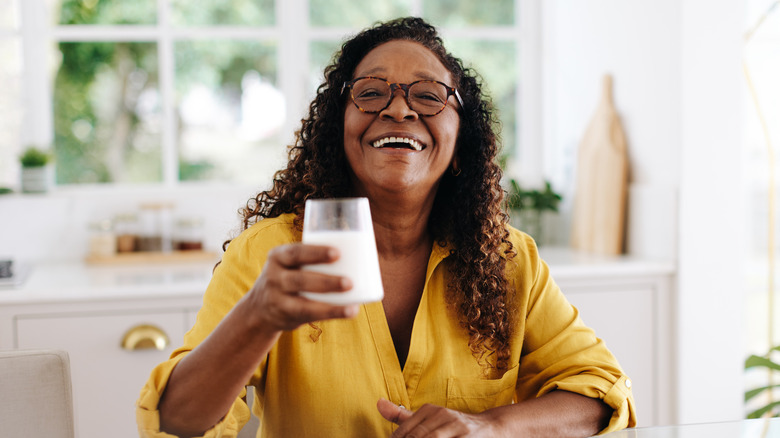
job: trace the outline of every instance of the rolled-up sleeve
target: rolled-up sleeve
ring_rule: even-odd
[[[150,377],[142,389],[136,405],[136,419],[140,438],[167,438],[176,436],[160,431],[160,416],[158,408],[162,393],[175,366],[186,354],[174,352],[173,358],[155,367]],[[225,438],[236,437],[243,426],[249,421],[250,415],[248,405],[243,401],[246,395],[245,388],[234,403],[226,416],[218,423],[202,435],[203,438]]]
[[[531,245],[526,261],[530,263],[522,271],[530,280],[530,290],[521,306],[525,311],[526,320],[523,332],[523,350],[521,355],[519,377],[516,391],[518,399],[522,400],[540,396],[557,389],[563,390],[602,400],[614,410],[609,425],[599,433],[601,434],[637,425],[630,379],[623,371],[615,357],[593,331],[582,322],[576,309],[568,301],[550,275],[548,266],[537,255],[535,246]]]
[[[217,326],[243,296],[249,291],[262,269],[271,248],[283,243],[288,243],[293,240],[288,233],[278,231],[261,234],[262,230],[274,227],[280,231],[290,227],[285,224],[293,219],[289,218],[286,222],[280,220],[261,222],[243,233],[231,242],[222,258],[222,262],[216,269],[204,296],[203,304],[197,315],[196,323],[185,335],[183,345],[171,354],[170,359],[156,366],[142,389],[136,404],[136,416],[140,437],[171,437],[171,435],[160,431],[160,423],[159,402],[175,367],[187,354],[198,346]],[[209,438],[235,437],[250,418],[249,408],[245,400],[247,389],[243,389],[224,418],[202,436]],[[263,360],[248,385],[255,385],[262,377],[266,361]]]

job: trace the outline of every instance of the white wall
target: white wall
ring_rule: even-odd
[[[246,201],[256,193],[256,188],[237,186],[221,186],[193,184],[164,189],[157,187],[103,187],[86,190],[79,188],[55,189],[48,194],[32,195],[0,195],[0,259],[12,259],[25,262],[78,260],[88,256],[89,224],[99,220],[112,218],[118,214],[137,212],[140,204],[163,202],[172,204],[171,217],[199,218],[203,220],[204,249],[221,253],[221,244],[235,231],[239,231],[240,223],[237,210],[246,205]]]
[[[578,144],[600,99],[603,74],[613,75],[615,105],[620,114],[629,145],[630,171],[630,189],[628,223],[628,251],[634,254],[670,259],[676,257],[676,198],[679,175],[680,123],[680,9],[678,1],[558,0],[544,3],[546,20],[545,48],[546,108],[545,144],[547,148],[546,167],[556,183],[567,191],[565,211],[568,215],[572,197],[574,161]]]
[[[602,74],[613,74],[615,104],[621,116],[629,143],[630,177],[627,250],[632,254],[678,261],[679,279],[676,301],[677,313],[669,318],[676,322],[677,346],[676,368],[679,391],[670,403],[677,404],[677,423],[689,423],[738,419],[742,417],[742,370],[740,274],[733,264],[742,255],[737,231],[741,230],[738,164],[740,159],[739,105],[741,101],[740,43],[745,5],[743,0],[586,0],[557,0],[543,2],[545,26],[543,35],[546,168],[558,186],[566,189],[571,200],[571,178],[577,145],[599,100]]]
[[[741,268],[746,255],[741,169],[742,152],[741,135],[743,79],[741,75],[742,34],[745,28],[745,3],[737,0],[688,0],[683,2],[682,75],[683,107],[683,131],[681,155],[678,327],[679,405],[680,419],[687,422],[722,421],[742,416],[744,349],[741,344],[744,321],[742,321],[743,297]]]

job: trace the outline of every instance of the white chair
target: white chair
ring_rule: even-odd
[[[57,438],[74,438],[74,422],[70,366],[67,352],[55,350],[13,350],[0,352],[0,437]]]

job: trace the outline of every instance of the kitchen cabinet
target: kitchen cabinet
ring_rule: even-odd
[[[138,268],[87,268],[76,265],[58,282],[52,277],[42,285],[34,272],[29,282],[17,290],[0,290],[0,349],[27,349],[50,348],[66,350],[70,356],[76,433],[79,438],[138,437],[135,419],[135,402],[153,367],[166,359],[181,342],[184,334],[193,323],[208,281],[208,269],[194,274],[192,266],[167,271],[158,267],[144,272]],[[169,340],[162,350],[151,348],[128,350],[121,347],[125,334],[140,326],[154,326]],[[36,269],[38,276],[55,275],[62,267],[41,266]],[[152,346],[141,341],[140,347]]]
[[[58,348],[70,354],[77,436],[81,438],[137,437],[134,406],[140,390],[154,365],[166,359],[181,342],[184,334],[193,324],[211,274],[212,263],[199,263],[170,266],[86,266],[80,263],[52,263],[36,266],[22,286],[0,289],[0,349]],[[541,254],[548,261],[553,276],[568,298],[580,311],[583,319],[616,355],[632,380],[641,425],[669,424],[674,420],[672,409],[672,297],[674,269],[670,263],[642,261],[624,257],[606,258],[577,254],[565,249],[543,248]],[[125,334],[138,325],[154,325],[167,335],[170,343],[162,350],[148,349],[129,351],[120,347]],[[253,436],[249,429],[240,436]]]
[[[671,263],[632,259],[628,257],[604,257],[572,252],[568,250],[542,248],[541,254],[550,265],[551,274],[570,302],[577,308],[584,323],[592,328],[614,354],[631,380],[640,426],[666,425],[675,423],[673,375],[673,307],[674,267]]]
[[[105,437],[138,436],[135,430],[134,403],[153,366],[169,357],[174,344],[168,341],[165,350],[148,349],[127,351],[119,347],[125,333],[142,324],[160,328],[173,342],[179,342],[185,331],[186,308],[159,312],[155,309],[139,309],[129,313],[115,309],[101,309],[88,312],[62,313],[43,315],[28,314],[18,315],[15,325],[18,349],[48,348],[52,346],[68,351],[71,359],[71,373],[74,391],[74,412],[78,419],[78,432],[80,437]]]

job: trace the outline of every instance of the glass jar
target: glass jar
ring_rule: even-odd
[[[139,221],[139,229],[136,249],[139,251],[150,252],[155,252],[170,251],[171,247],[170,220],[170,215],[171,205],[166,203],[148,203],[140,206]]]
[[[124,253],[136,251],[137,245],[139,226],[138,216],[134,214],[122,214],[116,216],[114,220],[114,226],[117,242],[117,252]]]
[[[179,251],[199,251],[203,249],[203,221],[198,218],[179,218],[176,222],[174,230],[173,245],[173,249]]]
[[[117,241],[114,233],[112,221],[109,219],[105,219],[89,224],[90,233],[89,240],[89,255],[93,257],[114,257],[117,251]]]

